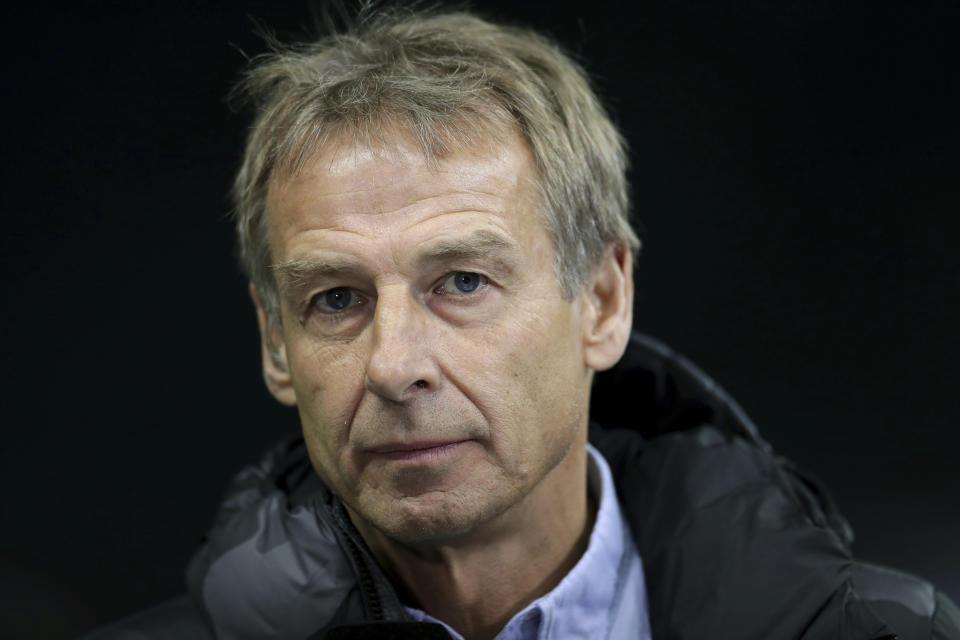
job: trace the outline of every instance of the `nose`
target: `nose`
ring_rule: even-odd
[[[437,388],[439,381],[439,371],[431,353],[427,312],[402,286],[392,290],[381,290],[377,298],[372,327],[372,345],[366,368],[366,386],[368,390],[392,402],[405,402],[421,394]]]

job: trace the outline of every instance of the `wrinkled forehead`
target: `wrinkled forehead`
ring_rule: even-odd
[[[341,128],[324,137],[323,141],[304,151],[297,163],[289,163],[275,171],[268,185],[267,209],[275,211],[292,187],[300,183],[319,180],[337,181],[338,187],[349,192],[388,193],[390,184],[413,172],[419,174],[424,195],[432,191],[438,181],[451,185],[460,185],[478,195],[511,193],[521,196],[530,209],[540,210],[543,199],[539,177],[529,144],[513,127],[493,127],[488,122],[486,127],[473,130],[461,129],[441,142],[425,138],[406,126],[381,127],[373,131],[359,131],[355,128]],[[390,202],[368,202],[367,211],[391,210]]]

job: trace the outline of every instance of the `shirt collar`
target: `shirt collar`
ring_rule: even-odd
[[[610,578],[618,575],[625,550],[624,523],[617,498],[611,472],[605,458],[591,445],[587,443],[588,463],[588,490],[598,503],[597,515],[586,550],[577,563],[553,590],[533,602],[513,617],[495,639],[500,640],[541,637],[604,637],[616,602],[616,580]],[[416,620],[443,624],[455,639],[463,640],[452,628],[419,609],[407,608],[409,614]]]

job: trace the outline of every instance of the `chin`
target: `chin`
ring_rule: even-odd
[[[368,510],[359,510],[360,515],[387,537],[407,545],[436,544],[454,540],[469,533],[478,526],[496,516],[500,511],[492,505],[465,504],[463,500],[448,493],[443,493],[439,496],[430,494],[391,500],[380,509]]]

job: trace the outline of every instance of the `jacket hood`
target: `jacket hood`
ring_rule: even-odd
[[[691,361],[662,342],[644,334],[634,332],[624,356],[616,366],[596,376],[591,396],[591,419],[595,424],[610,428],[617,427],[639,434],[647,442],[668,434],[691,434],[698,428],[708,425],[721,434],[724,439],[741,443],[771,457],[794,474],[799,482],[809,488],[809,499],[817,505],[824,519],[847,546],[855,539],[852,528],[837,507],[828,489],[809,473],[801,472],[797,466],[785,458],[777,456],[772,447],[761,435],[757,427],[737,402],[723,388]]]

